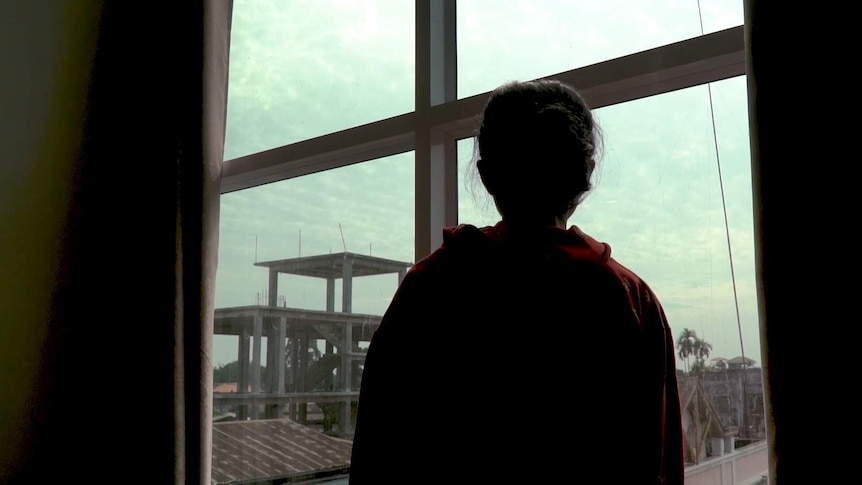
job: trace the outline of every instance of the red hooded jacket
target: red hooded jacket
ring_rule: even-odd
[[[350,484],[423,483],[489,483],[682,484],[684,467],[680,408],[672,334],[659,301],[644,281],[610,257],[610,246],[598,242],[574,227],[568,230],[551,227],[518,228],[504,223],[481,229],[468,225],[445,229],[443,246],[408,271],[373,337],[364,365],[351,463]]]

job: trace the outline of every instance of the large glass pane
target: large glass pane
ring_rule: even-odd
[[[709,33],[743,24],[743,2],[739,0],[637,0],[576,1],[540,0],[525,2],[504,2],[492,0],[459,0],[457,4],[458,68],[458,97],[466,97],[492,89],[501,83],[513,80],[527,80],[554,74],[701,35],[698,4],[702,12],[704,33]]]
[[[767,469],[755,277],[752,202],[745,78],[741,77],[712,84],[717,139],[727,210],[727,229],[724,215],[707,85],[595,110],[596,116],[605,133],[605,155],[600,164],[594,190],[569,221],[597,239],[610,243],[615,258],[644,278],[656,292],[665,309],[680,349],[692,343],[694,354],[684,351],[678,361],[688,439],[689,483],[719,484],[722,462],[738,460],[754,478]],[[472,139],[459,142],[459,172],[464,175],[459,188],[459,222],[481,225],[494,224],[498,219],[493,203],[479,185],[471,195],[469,166],[473,147]],[[728,230],[731,243],[733,274],[727,240]]]
[[[414,106],[414,2],[395,0],[358,1],[336,0],[244,0],[233,3],[225,159],[230,159],[412,111]]]
[[[213,355],[214,373],[213,479],[215,483],[263,483],[278,479],[292,481],[341,475],[348,471],[351,438],[365,349],[401,278],[412,263],[414,248],[413,153],[406,153],[228,194],[222,196]]]

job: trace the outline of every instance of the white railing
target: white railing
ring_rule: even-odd
[[[754,485],[767,482],[763,478],[767,476],[768,464],[767,444],[765,440],[741,448],[717,457],[711,458],[699,464],[687,467],[685,471],[686,485]]]

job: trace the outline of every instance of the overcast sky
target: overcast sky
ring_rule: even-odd
[[[591,194],[570,221],[598,239],[608,242],[616,259],[642,276],[660,297],[675,333],[690,327],[713,344],[713,356],[733,357],[741,354],[707,86],[699,87],[594,110],[605,133],[606,150]],[[225,158],[230,159],[414,110],[413,0],[360,1],[238,0],[234,3]],[[256,294],[267,286],[267,270],[253,266],[253,262],[294,257],[303,256],[348,250],[407,262],[414,260],[413,153],[398,155],[222,196],[216,308],[256,304]],[[508,80],[525,80],[548,75],[700,35],[697,1],[545,1],[517,2],[462,0],[458,2],[458,97],[485,92]],[[739,77],[711,85],[746,357],[760,361],[754,270],[752,210],[745,80]],[[355,279],[353,309],[357,313],[383,314],[396,287],[395,275]],[[281,276],[278,289],[290,307],[323,310],[325,302],[325,282],[308,278]],[[481,191],[471,195],[463,177],[459,181],[459,221],[483,226],[497,221],[497,214]],[[702,0],[703,22],[707,33],[742,24],[742,1]],[[236,338],[215,337],[215,365],[236,360]],[[458,142],[459,175],[467,171],[473,146],[470,139]]]

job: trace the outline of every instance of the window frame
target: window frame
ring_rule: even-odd
[[[478,125],[478,117],[491,93],[485,92],[459,100],[457,94],[457,33],[456,22],[457,0],[415,0],[415,100],[414,111],[232,159],[223,162],[220,192],[224,194],[412,151],[414,155],[414,262],[422,259],[442,243],[442,228],[458,224],[458,175],[457,142],[473,135]],[[592,109],[600,108],[746,75],[745,25],[730,28],[543,77],[561,80],[577,87]]]
[[[472,136],[477,126],[477,118],[491,92],[486,92],[463,99],[457,98],[457,43],[456,20],[457,0],[415,0],[415,111],[279,147],[224,161],[221,188],[222,194],[410,151],[415,151],[415,261],[423,258],[442,242],[442,228],[457,224],[457,140]],[[589,104],[594,109],[730,78],[745,74],[744,26],[735,27],[548,76],[577,86]]]

